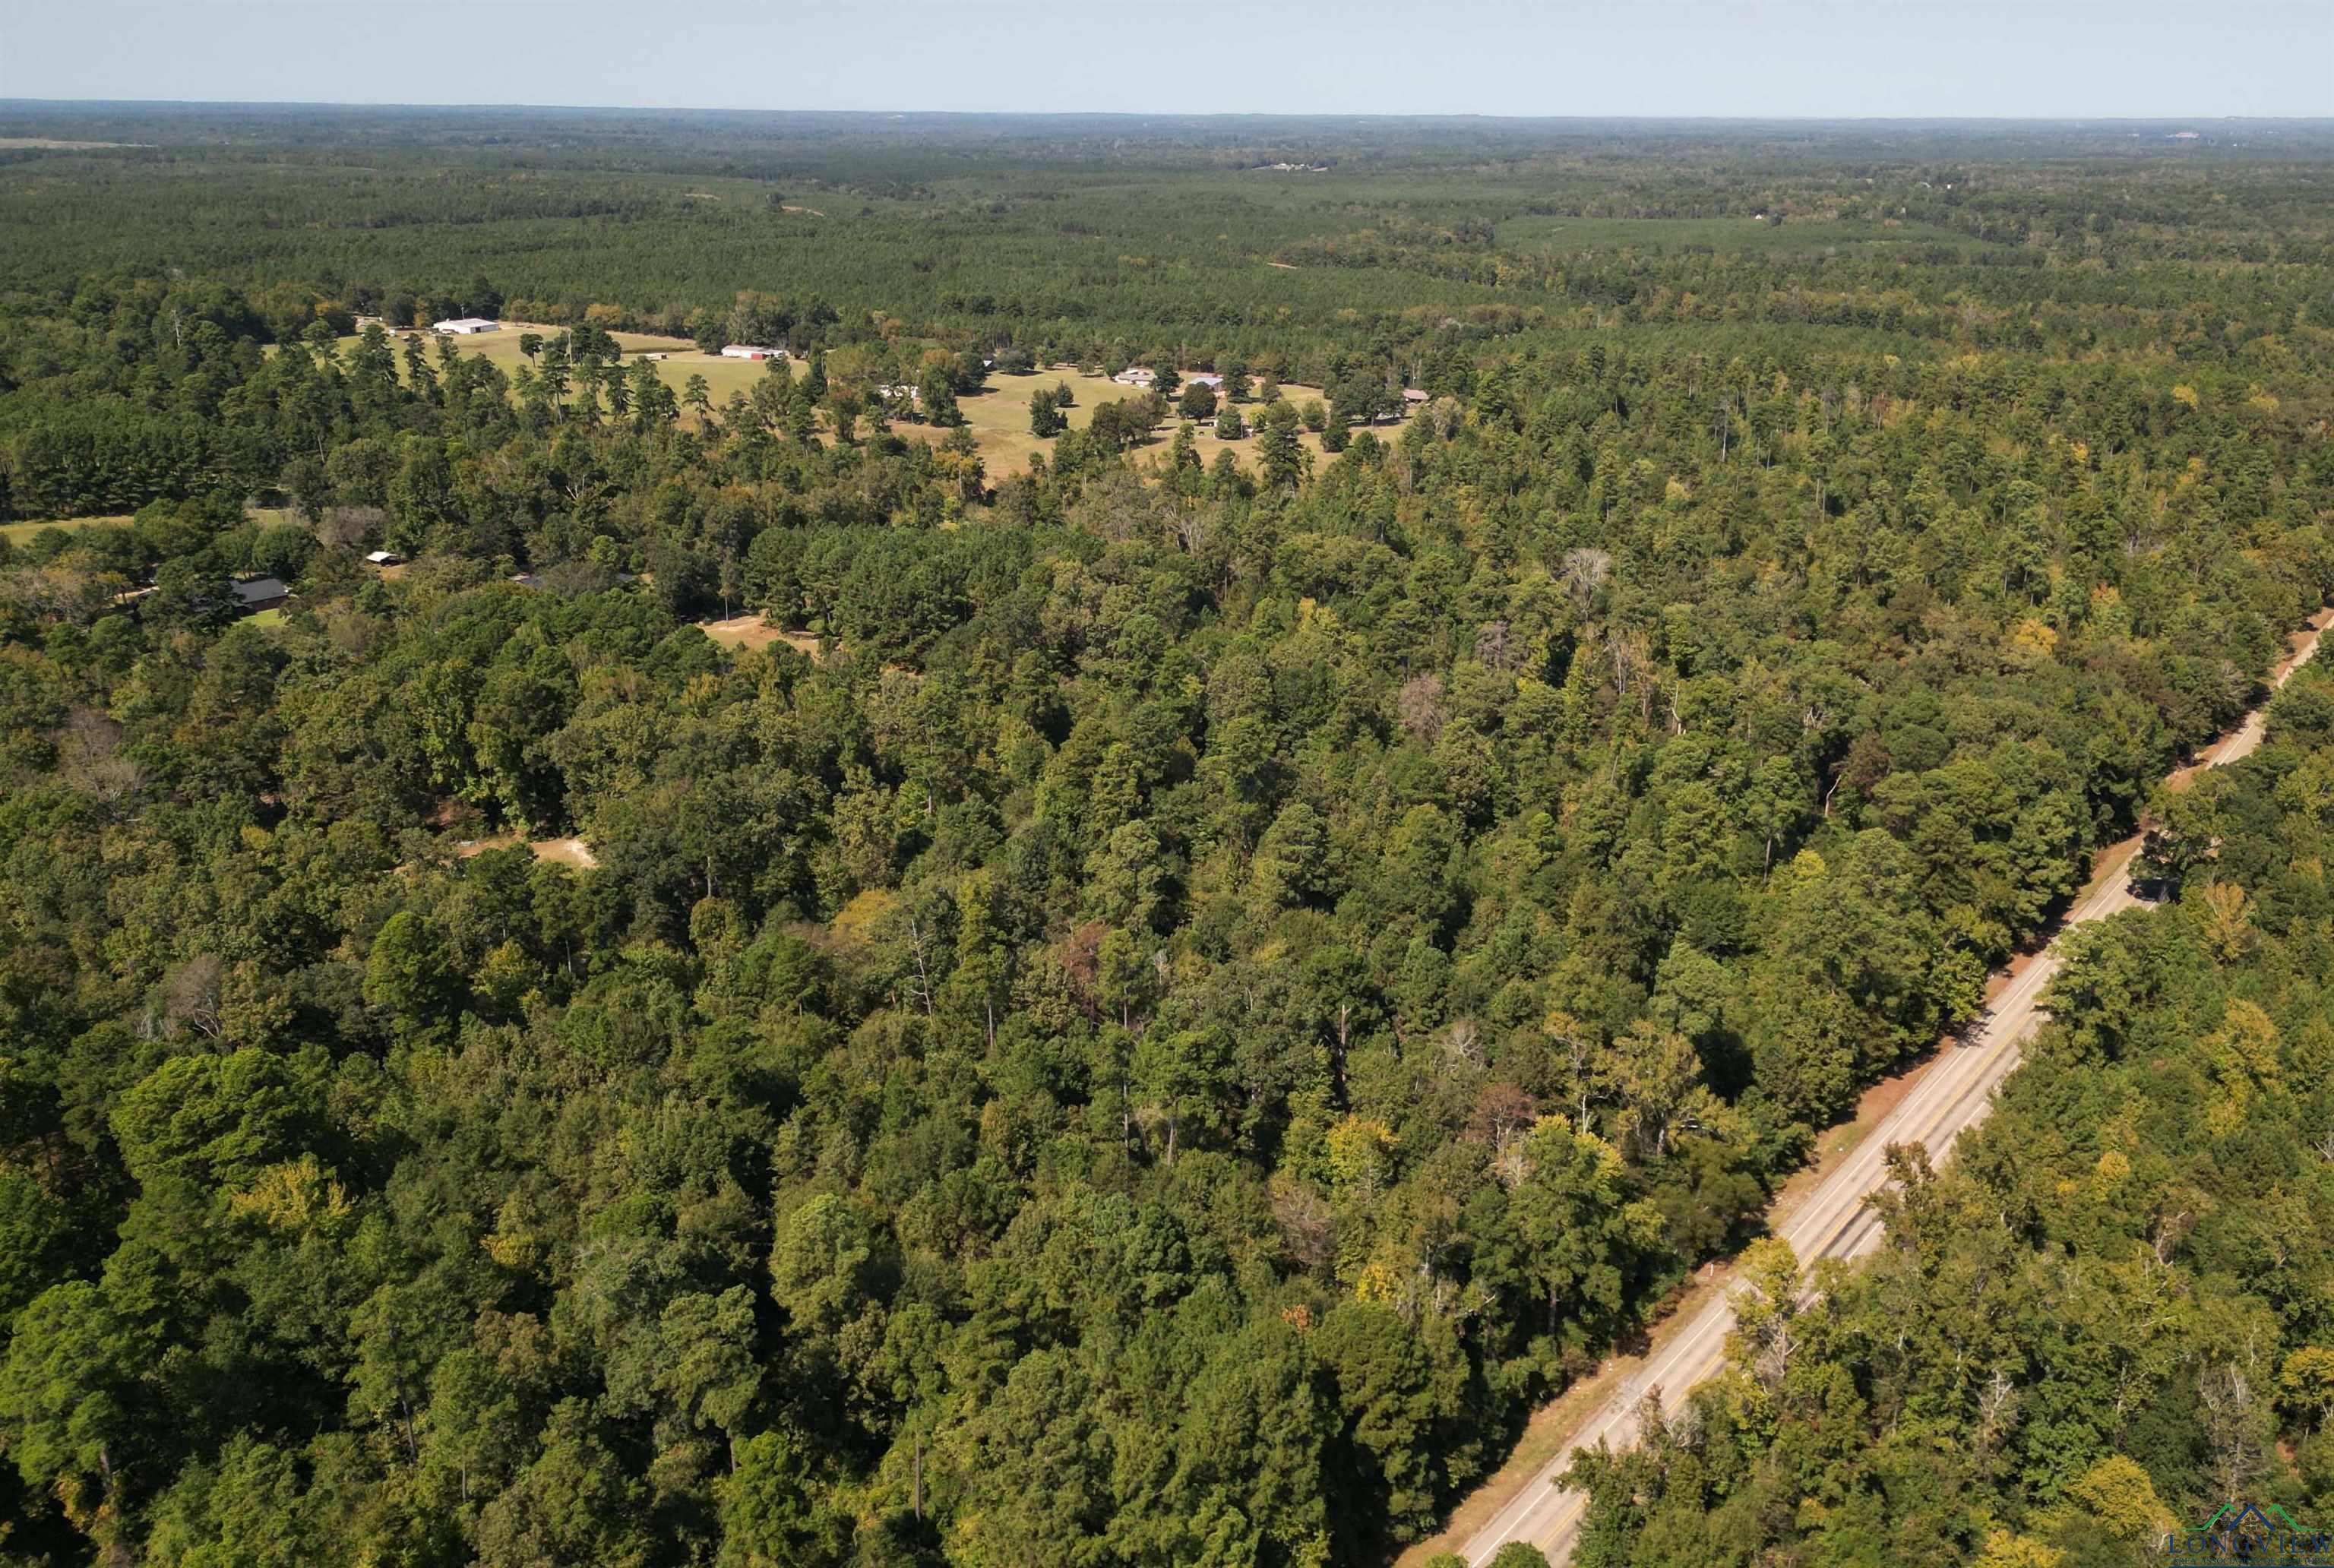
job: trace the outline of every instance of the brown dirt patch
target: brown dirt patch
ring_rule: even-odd
[[[585,842],[576,836],[530,842],[527,845],[537,860],[567,865],[578,869],[593,869],[599,864]],[[519,835],[514,832],[494,835],[484,839],[466,841],[457,845],[456,851],[460,858],[471,858],[486,852],[516,847],[521,842]]]
[[[754,650],[782,643],[816,661],[820,659],[820,637],[808,631],[789,630],[767,624],[761,616],[749,614],[717,620],[698,623],[701,630],[714,641],[740,649]]]

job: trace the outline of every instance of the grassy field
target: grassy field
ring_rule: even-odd
[[[990,479],[1027,472],[1031,454],[1050,449],[1053,441],[1034,437],[1029,430],[1028,401],[1038,390],[1069,385],[1077,401],[1066,413],[1073,428],[1085,428],[1101,404],[1139,395],[1139,389],[1117,385],[1106,377],[1075,372],[1046,371],[1032,376],[995,378],[987,392],[960,399],[960,409],[977,440]],[[1218,452],[1229,448],[1243,469],[1253,469],[1257,439],[1253,432],[1237,441],[1220,440],[1212,430],[1198,430],[1195,447],[1203,464],[1212,464]],[[1141,456],[1164,455],[1180,420],[1170,418],[1137,452]],[[892,426],[897,434],[937,442],[946,438],[948,431],[903,422]],[[1325,397],[1321,388],[1285,382],[1282,395],[1297,405]],[[1317,435],[1307,432],[1299,438],[1319,463],[1329,460]],[[1241,405],[1242,418],[1251,425],[1263,410],[1262,403]],[[1382,438],[1396,427],[1379,427]]]
[[[23,546],[44,530],[55,528],[70,531],[98,524],[127,526],[133,521],[130,515],[104,515],[72,518],[32,520],[0,524],[0,537],[4,537],[13,545]],[[248,507],[246,515],[254,524],[264,527],[296,521],[290,508],[275,507]]]
[[[768,362],[724,358],[700,352],[690,340],[622,331],[611,334],[624,351],[624,366],[644,352],[665,355],[656,361],[661,378],[679,394],[692,374],[703,374],[715,405],[725,403],[733,390],[746,390],[768,371]],[[500,332],[450,339],[461,351],[480,355],[510,374],[527,361],[519,343],[524,333],[534,332],[549,341],[565,329],[543,324],[506,322]],[[344,361],[360,340],[353,335],[337,340],[334,348]],[[403,333],[391,332],[392,343],[399,352],[401,375]],[[434,360],[436,348],[433,341],[428,344]]]
[[[23,546],[45,529],[55,528],[71,530],[93,524],[126,525],[131,521],[128,515],[111,515],[66,519],[25,521],[0,524],[0,537],[4,537],[13,545]]]
[[[1030,434],[1028,401],[1039,390],[1067,385],[1076,399],[1066,414],[1072,428],[1085,428],[1100,405],[1141,395],[1138,389],[1117,384],[1104,375],[1049,370],[1034,375],[993,377],[985,391],[960,399],[960,408],[992,480],[1027,472],[1032,454],[1050,449],[1052,441]],[[666,356],[654,361],[661,378],[679,393],[692,374],[703,374],[716,408],[725,403],[733,390],[746,390],[769,372],[767,362],[725,359],[701,352],[685,340],[621,332],[613,334],[628,357],[651,351]],[[510,370],[525,361],[517,341],[523,331],[555,335],[555,328],[506,324],[504,332],[451,340],[464,351],[478,353]],[[1202,462],[1211,463],[1218,450],[1229,447],[1244,468],[1253,467],[1256,437],[1227,442],[1202,429],[1197,441]],[[895,434],[936,443],[947,438],[946,430],[902,420],[892,425]],[[1288,383],[1283,395],[1297,403],[1324,396],[1321,388]],[[1141,451],[1163,451],[1174,430],[1171,421]],[[1301,440],[1318,460],[1326,458],[1317,435],[1306,434]],[[1243,405],[1243,416],[1253,422],[1262,405]],[[336,345],[344,354],[358,340],[345,337]],[[805,367],[788,361],[788,368],[799,375]]]
[[[984,392],[958,399],[960,412],[979,445],[980,455],[991,478],[1027,472],[1031,454],[1050,449],[1053,441],[1031,435],[1028,407],[1030,399],[1039,390],[1067,385],[1076,400],[1066,413],[1071,428],[1085,428],[1099,406],[1141,395],[1139,389],[1115,384],[1108,377],[1074,372],[1046,371],[1028,376],[994,377]],[[937,442],[947,438],[947,430],[902,421],[892,426],[902,437]]]

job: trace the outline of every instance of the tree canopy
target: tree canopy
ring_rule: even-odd
[[[2329,233],[2317,143],[2106,153],[2095,135],[1818,139],[1758,168],[1710,144],[1586,132],[1339,133],[1323,184],[1270,169],[1306,148],[1070,127],[1000,144],[798,121],[614,130],[552,116],[237,119],[216,147],[0,153],[0,1561],[13,1563],[1342,1564],[1387,1562],[1496,1467],[1533,1408],[1638,1332],[1692,1270],[1754,1239],[1770,1197],[1866,1089],[1974,1013],[1989,970],[2048,928],[2104,842],[2142,831],[2174,906],[2088,937],[2003,1114],[1949,1172],[1902,1171],[1886,1255],[1763,1342],[1649,1453],[1594,1467],[1596,1562],[2072,1560],[2096,1521],[2179,1515],[2225,1485],[2310,1505],[2328,1492],[2322,844],[2334,803],[2334,687],[2294,681],[2254,763],[2177,794],[2155,783],[2239,717],[2334,580]],[[1254,470],[1201,457],[1156,396],[1031,423],[1028,472],[990,473],[967,429],[911,440],[892,420],[966,418],[982,379],[1060,360],[1208,369],[1259,436]],[[723,403],[678,393],[614,334],[645,325],[801,351]],[[536,340],[506,366],[403,328],[495,304]],[[73,111],[81,139],[142,140],[121,108]],[[86,218],[38,222],[63,178]]]

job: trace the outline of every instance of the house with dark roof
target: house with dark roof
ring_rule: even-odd
[[[230,586],[238,613],[249,614],[282,606],[290,597],[287,586],[275,575],[232,581]]]

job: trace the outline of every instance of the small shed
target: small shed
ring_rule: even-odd
[[[1429,400],[1429,394],[1422,389],[1407,388],[1403,390],[1403,398],[1405,412],[1413,411],[1424,406]]]
[[[273,576],[264,576],[235,581],[230,584],[239,613],[254,613],[280,606],[288,600],[289,591],[280,579]]]
[[[482,318],[454,318],[432,322],[432,330],[437,332],[456,335],[470,335],[498,331],[501,324],[497,321]]]
[[[368,553],[365,557],[367,563],[377,567],[393,566],[403,563],[403,557],[397,553],[386,550],[377,550]]]

